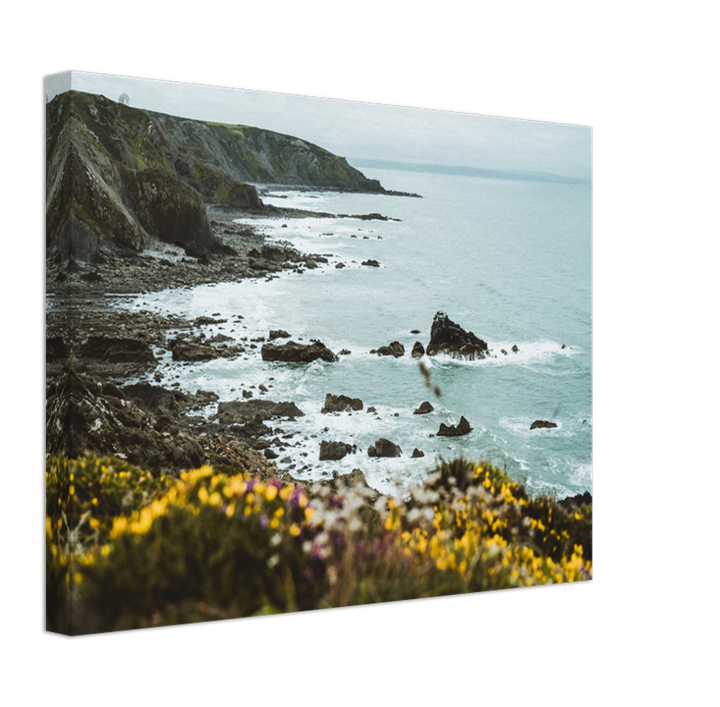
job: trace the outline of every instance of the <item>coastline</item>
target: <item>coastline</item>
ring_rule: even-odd
[[[234,223],[233,219],[271,218],[342,217],[297,209],[268,208],[263,213],[208,204],[208,217],[218,240],[234,252],[211,257],[190,257],[181,248],[158,242],[145,252],[92,264],[46,262],[46,381],[47,455],[76,452],[112,453],[137,465],[173,475],[207,463],[223,468],[244,468],[263,478],[275,478],[303,485],[310,483],[296,479],[273,462],[292,441],[282,439],[284,432],[276,415],[257,416],[243,424],[224,424],[204,418],[201,408],[218,400],[216,395],[207,391],[183,392],[176,381],[165,388],[154,383],[163,380],[161,355],[172,354],[173,360],[230,359],[244,354],[259,355],[259,346],[251,342],[244,346],[228,345],[221,334],[209,339],[203,332],[204,325],[222,321],[209,315],[193,320],[115,307],[116,300],[169,289],[190,289],[197,286],[255,279],[271,279],[283,271],[301,273],[328,261],[318,253],[304,253],[286,244],[272,243],[252,225]],[[323,481],[335,488],[337,478]],[[367,217],[388,219],[376,213]],[[62,436],[53,432],[63,426]],[[138,378],[152,381],[137,384]]]

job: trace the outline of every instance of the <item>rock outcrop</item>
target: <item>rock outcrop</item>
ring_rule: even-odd
[[[469,423],[466,418],[462,416],[459,423],[454,426],[448,426],[443,423],[440,424],[440,428],[437,434],[439,436],[443,436],[452,437],[465,435],[472,431]]]
[[[357,447],[340,441],[327,441],[323,440],[320,445],[319,459],[320,461],[329,460],[340,460],[348,454],[357,452]]]
[[[357,398],[351,398],[344,395],[337,396],[330,394],[326,395],[324,406],[321,410],[322,413],[342,412],[350,410],[358,411],[363,409],[363,403],[361,399]]]
[[[421,414],[427,414],[433,411],[434,407],[427,401],[425,401],[412,413],[417,415]]]
[[[557,424],[553,422],[549,421],[539,420],[535,420],[530,427],[531,430],[541,428],[556,428]]]
[[[414,358],[422,358],[425,354],[425,350],[421,342],[416,341],[412,349],[411,356]]]
[[[443,353],[456,358],[465,358],[471,360],[482,359],[490,354],[487,343],[476,336],[471,332],[467,332],[449,318],[445,312],[438,311],[434,318],[431,329],[431,339],[426,349],[427,356],[431,356]]]
[[[314,342],[308,345],[291,341],[284,344],[276,344],[268,343],[263,345],[261,349],[261,354],[262,360],[267,361],[298,362],[308,363],[317,359],[321,359],[327,362],[336,362],[339,358],[330,349],[320,342]]]
[[[369,457],[397,457],[401,456],[402,451],[400,447],[389,440],[385,438],[381,438],[376,440],[375,444],[370,446],[367,452]]]
[[[48,454],[77,458],[87,452],[125,458],[131,463],[162,473],[173,473],[197,467],[205,463],[227,465],[265,476],[276,475],[278,470],[242,441],[228,439],[222,430],[214,429],[198,438],[189,427],[183,413],[202,403],[212,394],[199,391],[194,396],[145,384],[126,386],[122,389],[108,382],[70,366],[47,389],[46,412],[46,450]]]
[[[394,341],[386,346],[382,346],[375,350],[371,350],[370,354],[371,353],[375,353],[379,356],[392,356],[398,358],[403,356],[405,352],[404,346],[400,343],[396,341]]]
[[[218,418],[221,424],[241,424],[251,421],[258,422],[277,417],[294,418],[304,416],[303,412],[292,402],[275,402],[267,400],[254,399],[256,400],[222,402],[218,403]]]
[[[235,180],[186,153],[167,133],[159,122],[143,111],[114,102],[100,96],[68,91],[56,97],[46,106],[46,254],[60,261],[100,262],[106,257],[138,253],[157,239],[186,247],[192,243],[205,254],[223,254],[229,251],[216,237],[208,221],[204,198],[174,167],[175,160],[184,155],[193,165],[195,170],[212,176],[216,189],[230,188]],[[253,186],[234,185],[235,192],[246,189],[256,193]]]

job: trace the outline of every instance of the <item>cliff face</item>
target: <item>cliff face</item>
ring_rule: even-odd
[[[322,148],[293,137],[256,128],[189,120],[132,108],[97,95],[69,91],[54,98],[46,107],[46,247],[48,256],[64,261],[71,259],[93,262],[107,256],[140,251],[156,239],[185,246],[193,242],[203,250],[220,253],[223,248],[214,236],[206,216],[205,203],[218,203],[242,209],[263,209],[255,188],[244,181],[329,187],[348,191],[385,192],[378,181],[369,179],[341,158]]]
[[[375,192],[385,192],[378,180],[368,179],[358,170],[350,166],[346,160],[318,146],[295,137],[253,127],[206,122],[180,118],[158,113],[150,113],[159,121],[174,140],[196,158],[217,166],[236,179],[268,184],[303,185],[335,188],[348,191]]]
[[[71,91],[56,97],[46,108],[46,247],[48,256],[62,260],[96,261],[107,255],[140,251],[156,239],[182,245],[194,243],[213,254],[225,249],[216,239],[206,216],[205,201],[219,202],[242,208],[262,208],[254,187],[240,182],[218,168],[196,159],[170,137],[158,120],[141,111],[97,96]]]

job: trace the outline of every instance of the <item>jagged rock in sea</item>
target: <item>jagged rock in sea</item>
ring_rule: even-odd
[[[279,338],[289,338],[292,336],[284,330],[270,330],[269,333],[268,339],[272,341],[273,340]]]
[[[326,396],[324,406],[321,410],[322,413],[341,412],[349,410],[353,410],[358,411],[363,409],[363,403],[361,399],[357,398],[351,398],[344,395],[336,396],[328,393]]]
[[[535,420],[530,427],[531,430],[539,428],[556,428],[557,424],[553,422],[541,420]]]
[[[292,402],[275,402],[267,400],[255,399],[254,400],[221,402],[218,405],[218,418],[221,424],[240,424],[250,421],[258,422],[277,417],[283,417],[294,418],[304,416],[303,412]]]
[[[440,424],[440,428],[437,434],[439,436],[445,436],[449,437],[460,436],[467,434],[473,430],[466,418],[462,416],[459,423],[455,426],[448,426],[443,423]]]
[[[338,441],[328,441],[322,440],[320,446],[319,459],[320,461],[329,460],[339,460],[351,453],[355,453],[357,449],[356,445],[352,445]]]
[[[392,356],[398,358],[403,356],[405,352],[404,346],[400,343],[395,341],[388,345],[379,347],[377,350],[373,350],[369,353],[375,353],[379,356]]]
[[[482,359],[489,355],[489,349],[487,343],[476,336],[471,332],[467,332],[449,318],[445,312],[438,311],[434,317],[431,329],[431,338],[426,350],[428,356],[444,353],[456,358],[466,358],[470,360]]]
[[[420,406],[412,413],[418,415],[423,414],[427,414],[433,411],[434,407],[427,401],[425,401],[420,404]]]
[[[425,354],[425,350],[421,342],[416,341],[413,347],[411,354],[412,358],[421,358]]]
[[[411,458],[421,458],[425,456],[424,452],[418,449],[419,448],[414,448]]]
[[[368,457],[398,457],[402,454],[402,450],[397,444],[384,437],[382,437],[374,442],[376,444],[371,444],[368,448]]]
[[[368,259],[370,260],[364,261],[361,264],[365,266],[378,267],[379,267],[379,265],[378,261],[373,259]]]
[[[284,344],[274,344],[268,343],[263,345],[261,349],[262,360],[267,361],[298,362],[302,362],[309,363],[319,358],[327,362],[336,362],[339,358],[321,342],[314,342],[309,345],[302,344],[291,341]]]

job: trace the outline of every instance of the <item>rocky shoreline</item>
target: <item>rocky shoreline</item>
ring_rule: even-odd
[[[204,316],[193,320],[161,315],[141,309],[130,311],[113,307],[115,299],[164,290],[256,278],[271,278],[283,271],[303,272],[328,262],[324,255],[302,253],[285,245],[270,243],[254,226],[237,224],[231,219],[259,217],[301,218],[310,214],[294,209],[260,213],[210,206],[207,211],[216,238],[227,248],[224,254],[188,253],[188,249],[157,243],[152,250],[93,263],[46,261],[46,390],[47,454],[76,456],[86,451],[117,456],[160,473],[172,474],[207,463],[224,468],[244,468],[264,478],[274,477],[300,484],[274,462],[292,442],[276,422],[279,417],[300,413],[292,403],[273,403],[265,398],[248,401],[247,415],[236,411],[253,392],[238,389],[239,402],[221,403],[217,421],[208,421],[200,412],[206,406],[218,401],[215,393],[199,390],[191,394],[179,390],[179,382],[156,384],[163,380],[156,351],[170,352],[174,361],[193,361],[261,354],[263,341],[227,344],[230,338],[217,333],[212,339],[202,332],[204,325],[224,323],[217,316]],[[288,336],[285,332],[269,332],[268,341]],[[152,378],[152,382],[130,384],[131,380]],[[326,481],[335,488],[344,477]],[[307,348],[322,348],[322,344],[312,343]],[[257,395],[269,392],[263,385]],[[356,470],[353,481],[363,474]]]
[[[222,255],[188,254],[187,249],[160,243],[151,251],[86,264],[48,262],[46,270],[47,454],[75,456],[85,451],[118,456],[142,467],[170,475],[204,464],[249,470],[263,478],[276,477],[288,482],[305,484],[290,475],[298,470],[287,454],[301,443],[281,427],[283,421],[303,414],[291,401],[271,402],[271,382],[253,391],[239,386],[236,401],[219,403],[216,394],[201,390],[191,393],[179,390],[180,383],[164,377],[158,355],[170,354],[174,362],[190,362],[243,356],[269,360],[308,362],[318,357],[331,362],[348,351],[331,352],[320,342],[301,343],[290,341],[288,332],[274,331],[253,340],[240,340],[216,333],[211,337],[202,331],[208,325],[225,325],[231,330],[243,321],[240,313],[228,322],[213,313],[191,320],[139,310],[114,308],[115,299],[163,290],[257,278],[269,279],[284,271],[302,272],[328,262],[325,255],[301,253],[285,244],[270,243],[255,226],[235,223],[232,219],[254,217],[300,218],[318,214],[288,208],[271,215],[208,206],[208,215],[216,238],[226,249]],[[418,341],[408,354],[416,358],[437,353],[473,359],[494,355],[483,341],[439,312],[435,316],[427,349]],[[338,459],[357,450],[341,440],[319,440],[319,459]],[[362,409],[362,401],[329,395],[322,412]],[[368,457],[399,456],[402,450],[392,442],[381,438],[367,450]],[[456,426],[441,425],[436,435],[450,437],[469,434],[473,428],[463,416]],[[405,348],[396,341],[370,352],[382,356],[406,356]],[[202,409],[217,403],[217,416],[209,420]],[[427,400],[413,414],[426,414],[434,409]],[[361,471],[356,469],[348,476],[367,484]],[[335,488],[345,476],[324,481]],[[412,458],[425,456],[422,451],[414,448]]]

